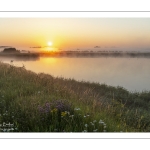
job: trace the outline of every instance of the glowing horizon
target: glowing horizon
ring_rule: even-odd
[[[83,48],[94,48],[94,46],[105,47],[133,48],[150,49],[150,18],[0,18],[0,31],[1,35],[0,40],[0,46],[4,46],[4,45],[8,46],[19,47],[40,47],[49,46],[52,50],[52,48],[56,49]]]

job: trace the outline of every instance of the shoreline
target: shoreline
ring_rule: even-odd
[[[1,109],[0,114],[6,114],[1,116],[1,122],[7,122],[14,123],[17,129],[15,132],[55,132],[55,121],[58,119],[59,127],[58,133],[64,131],[69,132],[81,132],[85,130],[89,132],[149,132],[150,117],[149,110],[150,102],[149,104],[150,92],[142,92],[132,93],[128,91],[121,87],[116,87],[110,86],[103,84],[84,82],[85,81],[80,82],[73,79],[69,79],[61,78],[54,77],[49,74],[42,73],[38,74],[27,70],[23,67],[17,67],[7,64],[0,62],[0,76],[1,74],[0,83],[0,99],[1,97],[0,106]],[[47,118],[54,116],[52,112],[57,108],[57,103],[61,103],[62,106],[60,112],[57,112],[55,118],[52,122]],[[69,122],[64,123],[63,117],[60,121],[60,116],[64,117],[70,117],[66,114],[66,110],[70,114],[77,117],[73,122],[66,118]],[[103,122],[107,125],[106,130],[99,125]],[[39,106],[44,112],[39,114],[38,110]],[[93,122],[97,128],[92,128],[91,123],[89,122]],[[45,119],[45,122],[42,121],[42,115]],[[8,116],[12,116],[12,112],[14,113],[13,118]],[[49,103],[50,105],[53,108],[49,108]],[[90,128],[85,127],[87,126],[91,126]],[[49,113],[47,115],[47,108]],[[34,123],[36,119],[38,122]],[[57,115],[60,115],[57,119]],[[85,121],[85,115],[87,119]],[[76,124],[76,128],[73,126]],[[50,123],[51,125],[49,129]]]
[[[117,52],[113,51],[115,52],[100,51],[94,52],[96,51],[50,51],[48,52],[36,52],[20,53],[22,52],[16,53],[12,53],[4,52],[6,53],[2,52],[1,51],[0,56],[9,57],[15,57],[13,56],[18,57],[114,57],[119,58],[117,57],[134,58],[150,58],[150,52]]]

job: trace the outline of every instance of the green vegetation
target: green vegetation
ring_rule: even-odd
[[[150,115],[149,111],[150,105],[150,92],[145,91],[141,93],[132,93],[121,87],[114,87],[96,83],[80,82],[76,81],[73,79],[57,78],[47,74],[42,73],[38,74],[26,70],[24,66],[22,67],[16,67],[11,64],[5,64],[0,61],[0,131],[3,132],[122,132],[150,132]]]

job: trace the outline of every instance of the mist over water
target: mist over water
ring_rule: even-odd
[[[50,74],[56,77],[74,78],[76,80],[83,81],[81,80],[92,82],[104,83],[108,85],[115,86],[121,86],[128,90],[133,92],[137,91],[141,92],[146,90],[149,91],[150,89],[150,69],[149,65],[150,61],[150,58],[132,58],[116,57],[118,58],[108,57],[86,58],[80,58],[72,57],[74,58],[64,57],[57,58],[55,57],[40,57],[37,59],[33,58],[17,59],[19,58],[0,57],[0,61],[11,64],[10,63],[10,61],[13,60],[13,65],[21,67],[23,65],[25,66],[27,70],[31,70],[37,73],[41,72]]]
[[[125,47],[109,46],[101,46],[95,45],[94,47],[94,44],[92,48],[92,46],[90,47],[70,47],[63,49],[65,48],[57,48],[58,51],[94,51],[92,52],[99,51],[107,51],[105,52],[113,51],[117,51],[128,52],[126,51],[135,52],[133,51],[138,52],[150,52],[150,47]],[[40,48],[36,47],[35,48],[31,47],[15,47],[17,50],[24,51],[37,52],[46,51],[53,50],[57,50],[54,48],[55,49],[46,47],[44,48],[45,47]],[[0,52],[4,50],[5,47],[0,47]],[[15,46],[10,46],[13,47]]]

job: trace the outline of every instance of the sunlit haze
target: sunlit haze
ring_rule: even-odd
[[[39,51],[44,49],[48,49],[48,46],[52,50],[70,50],[91,49],[100,50],[107,49],[112,50],[110,49],[128,50],[126,49],[135,50],[150,50],[150,18],[0,18],[0,46],[10,46],[20,48],[25,48],[30,50],[31,46],[35,50]]]

